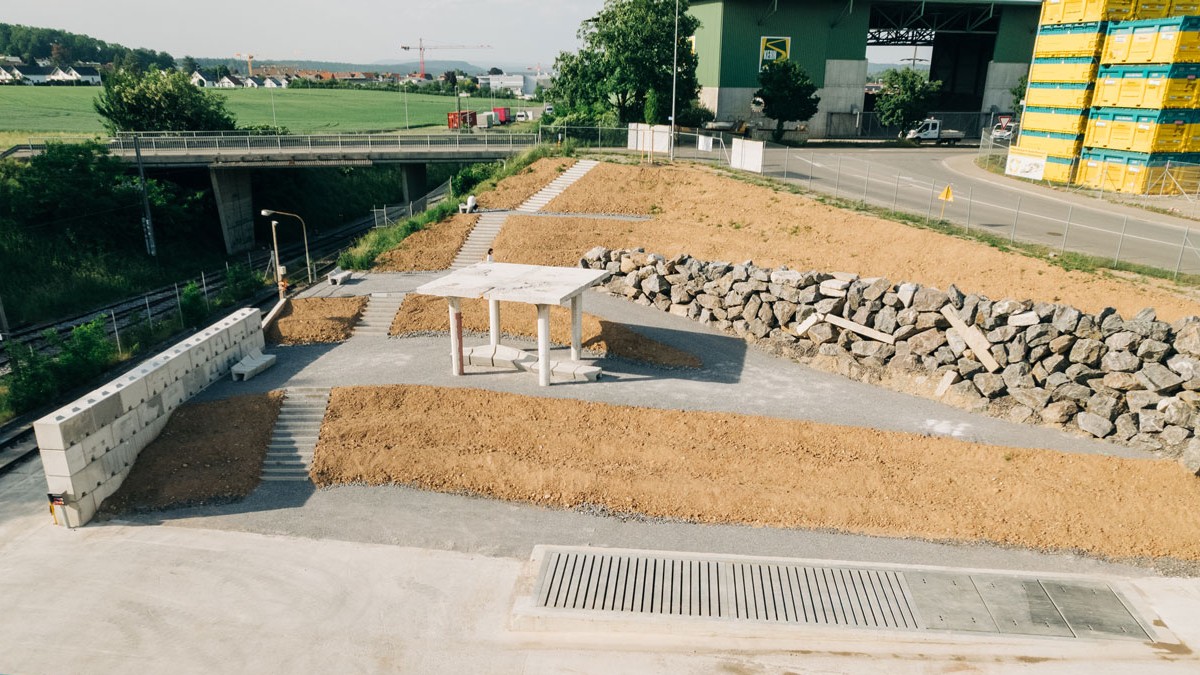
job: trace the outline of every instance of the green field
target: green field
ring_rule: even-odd
[[[239,125],[278,124],[297,134],[404,130],[406,126],[405,94],[367,90],[285,89],[234,89],[217,91],[227,99],[227,107],[236,117]],[[0,86],[0,140],[4,146],[23,141],[27,136],[100,134],[104,132],[102,123],[92,106],[92,101],[100,91],[100,87],[56,87]],[[416,94],[408,94],[407,99],[407,124],[410,128],[435,126],[445,128],[446,113],[455,110],[453,97]],[[462,109],[489,110],[493,101],[485,98],[462,98]],[[536,106],[541,104],[498,99],[496,104],[517,108],[519,103]]]

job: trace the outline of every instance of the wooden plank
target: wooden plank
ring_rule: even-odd
[[[947,319],[975,354],[976,359],[980,361],[989,372],[994,372],[1000,369],[1000,365],[990,353],[991,344],[982,333],[975,326],[969,326],[961,319],[950,305],[945,305],[941,308],[941,312]]]
[[[804,337],[808,330],[810,329],[818,323],[824,320],[824,315],[819,313],[813,313],[796,326],[795,333],[798,337]]]
[[[825,321],[832,324],[870,338],[890,345],[896,343],[893,336],[854,322],[832,314],[825,315]]]

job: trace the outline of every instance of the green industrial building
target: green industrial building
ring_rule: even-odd
[[[717,121],[761,119],[751,108],[752,94],[758,87],[757,74],[765,60],[785,56],[802,64],[819,87],[820,110],[808,125],[812,137],[851,136],[860,131],[867,77],[867,46],[931,46],[930,78],[943,81],[943,95],[937,110],[980,113],[1012,112],[1010,89],[1029,71],[1041,4],[1040,0],[934,0],[901,2],[878,0],[693,0],[689,11],[703,23],[695,35],[702,103],[716,113]]]

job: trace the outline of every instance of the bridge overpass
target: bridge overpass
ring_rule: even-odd
[[[253,221],[257,211],[253,205],[250,170],[266,168],[299,168],[403,164],[403,187],[405,202],[424,194],[426,186],[426,166],[431,163],[468,163],[504,159],[539,143],[540,133],[517,134],[476,131],[462,134],[424,134],[265,135],[238,133],[152,133],[124,134],[101,140],[113,156],[132,162],[140,160],[143,166],[151,168],[208,168],[213,187],[227,251],[232,254],[247,250],[253,246]],[[44,151],[48,142],[81,142],[90,138],[34,139],[0,153],[0,157],[30,158]]]

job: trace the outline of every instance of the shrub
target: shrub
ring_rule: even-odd
[[[181,321],[185,327],[196,327],[202,324],[210,313],[207,301],[196,282],[190,282],[180,291],[179,306],[181,317]]]

